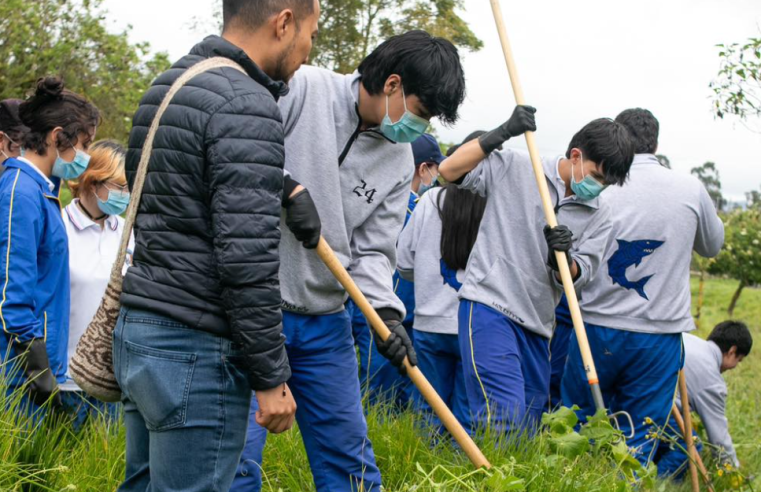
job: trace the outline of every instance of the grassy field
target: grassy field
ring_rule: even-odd
[[[557,453],[558,449],[549,434],[541,434],[529,442],[525,440],[497,443],[491,436],[484,437],[483,448],[495,468],[493,472],[473,471],[465,457],[446,442],[435,445],[420,429],[413,414],[391,415],[382,408],[370,408],[368,418],[371,437],[387,490],[396,492],[491,491],[597,491],[601,492],[635,490],[620,475],[620,468],[608,455],[592,450],[572,459]],[[112,491],[118,485],[124,470],[124,430],[118,425],[108,426],[102,422],[93,423],[77,436],[67,425],[45,425],[36,432],[30,432],[31,424],[10,411],[0,414],[0,491]],[[729,400],[728,415],[744,475],[754,475],[761,469],[761,444],[758,437],[761,432],[761,384],[755,379],[761,371],[761,348],[757,348],[737,370],[728,374]],[[313,490],[310,472],[298,430],[285,435],[269,437],[264,464],[265,480],[264,490],[293,492]],[[712,326],[726,318],[726,309],[735,285],[733,281],[713,279],[708,282],[700,335],[706,335]],[[761,341],[761,290],[747,289],[740,300],[735,317],[746,321]],[[686,485],[658,482],[653,488],[658,491],[689,490]],[[751,485],[741,484],[742,489],[761,488],[761,480]],[[6,401],[4,407],[13,406],[13,401]],[[693,294],[698,284],[693,280]],[[717,490],[726,488],[720,483]]]

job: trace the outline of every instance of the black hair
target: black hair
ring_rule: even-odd
[[[414,30],[404,34],[391,37],[380,45],[362,61],[358,68],[364,88],[372,95],[381,94],[389,75],[400,75],[405,95],[417,95],[431,117],[438,117],[443,123],[452,124],[458,120],[458,109],[465,97],[465,82],[464,73],[457,49],[451,42],[443,38],[433,36],[423,30]]]
[[[737,347],[737,355],[747,356],[750,352],[753,342],[751,333],[745,324],[738,321],[729,320],[721,323],[716,326],[708,337],[708,340],[714,342],[721,350],[725,355],[733,345]]]
[[[437,206],[442,224],[442,230],[440,246],[442,260],[450,268],[454,270],[465,269],[471,252],[475,243],[486,206],[486,198],[452,184],[448,184],[437,196]],[[453,154],[461,145],[482,135],[484,131],[477,131],[472,133],[460,144],[450,147],[447,152],[447,157]]]
[[[615,121],[621,124],[628,130],[635,147],[635,153],[640,154],[653,154],[657,151],[659,134],[659,122],[649,110],[638,108],[624,110],[616,117]]]
[[[7,99],[0,102],[0,132],[2,132],[19,145],[23,145],[23,139],[30,129],[21,122],[19,115],[19,106],[24,101],[17,99]]]
[[[574,135],[568,147],[566,157],[571,158],[571,149],[576,148],[581,150],[584,158],[592,161],[601,166],[604,179],[606,185],[623,185],[628,175],[634,156],[634,146],[625,127],[609,118],[599,118],[589,123]]]
[[[297,28],[301,18],[310,15],[314,12],[314,0],[223,0],[223,30],[227,30],[231,25],[236,24],[252,29],[258,28],[262,25],[271,17],[286,9],[292,9],[294,13]]]
[[[19,106],[19,115],[22,122],[29,128],[29,132],[23,137],[24,146],[40,154],[45,154],[47,150],[47,139],[48,133],[57,127],[64,128],[55,144],[59,147],[73,146],[78,142],[80,133],[90,134],[94,132],[100,120],[100,114],[97,108],[81,96],[65,89],[63,79],[56,77],[46,77],[38,80],[35,93]]]

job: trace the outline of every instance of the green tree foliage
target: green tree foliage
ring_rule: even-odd
[[[730,317],[744,288],[748,286],[761,284],[761,210],[755,209],[737,210],[727,215],[725,219],[725,241],[724,248],[709,269],[711,273],[726,275],[739,281],[737,289],[731,300],[727,310]]]
[[[169,67],[166,53],[158,53],[149,58],[149,45],[145,43],[131,44],[128,39],[128,31],[114,34],[107,30],[106,19],[101,8],[102,0],[1,0],[0,5],[0,99],[25,97],[33,90],[36,79],[46,75],[59,75],[63,77],[68,88],[87,97],[101,110],[103,121],[98,131],[98,138],[113,138],[126,142],[131,125],[131,120],[141,97],[157,74]]]
[[[666,156],[661,154],[657,154],[659,155],[656,155],[656,158],[660,164],[664,167],[668,169],[671,169],[670,159]]]
[[[761,192],[758,190],[752,190],[745,193],[746,199],[746,203],[748,208],[761,209]]]
[[[717,77],[710,85],[714,95],[713,100],[715,116],[723,118],[727,115],[734,115],[744,120],[761,117],[761,38],[749,38],[745,43],[719,44],[720,69]]]
[[[703,183],[716,207],[717,211],[721,211],[725,207],[726,203],[721,190],[720,174],[714,162],[705,162],[702,166],[696,167],[691,170],[691,174],[698,178]]]

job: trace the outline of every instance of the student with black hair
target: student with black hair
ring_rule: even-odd
[[[308,58],[317,31],[320,9],[318,0],[222,0],[223,35],[207,37],[157,79],[143,97],[134,118],[126,161],[127,178],[132,189],[148,131],[171,86],[188,70],[212,58],[224,58],[240,66],[215,68],[196,75],[175,94],[159,124],[136,217],[134,261],[123,279],[122,309],[114,333],[114,372],[122,390],[127,441],[125,479],[120,491],[229,491],[245,442],[253,389],[257,405],[252,420],[276,434],[292,428],[296,407],[288,382],[292,375],[285,347],[279,278],[281,221],[305,241],[316,244],[320,229],[308,192],[284,174],[284,131],[277,101],[288,93],[287,82]]]
[[[707,440],[720,464],[728,464],[736,468],[740,466],[729,430],[729,425],[725,414],[727,397],[727,386],[722,374],[733,369],[749,355],[753,342],[751,333],[743,322],[729,320],[716,325],[706,340],[687,333],[683,334],[684,352],[684,369],[691,409],[699,415],[707,435]],[[686,446],[682,436],[676,436],[680,441],[681,448],[664,441],[659,442],[655,459],[660,477],[680,478],[688,466],[688,457],[683,450]],[[672,415],[669,428],[678,432],[679,428]],[[681,410],[681,402],[677,401],[677,406]]]
[[[403,279],[414,283],[416,303],[415,307],[413,343],[417,354],[420,369],[463,426],[470,427],[470,417],[463,373],[463,364],[458,342],[457,299],[468,258],[475,242],[486,203],[485,198],[453,185],[432,189],[422,196],[408,223],[400,236],[397,246],[398,263],[397,268]],[[436,432],[442,432],[442,425],[420,393],[414,392],[415,408],[424,413]],[[447,154],[451,155],[458,146],[453,146]]]
[[[404,305],[394,292],[392,279],[396,264],[396,241],[403,226],[413,171],[413,154],[410,144],[424,133],[434,116],[448,123],[456,121],[465,92],[465,81],[457,49],[448,41],[420,30],[392,37],[376,48],[352,75],[342,75],[312,66],[303,66],[290,83],[291,93],[279,102],[285,126],[286,169],[311,192],[322,223],[322,234],[392,333],[386,342],[375,341],[380,353],[400,369],[405,355],[416,364],[412,343],[402,323],[405,315]],[[309,251],[288,231],[282,231],[280,276],[287,350],[293,374],[289,382],[298,406],[297,417],[318,492],[379,491],[381,478],[368,435],[360,395],[357,363],[349,313],[343,308],[348,295],[313,251]],[[259,458],[264,439],[246,445],[254,461]]]
[[[616,122],[626,128],[634,144],[635,154],[628,180],[624,186],[610,190],[604,197],[611,209],[611,230],[602,249],[601,267],[584,289],[579,301],[604,400],[611,412],[626,411],[632,416],[635,437],[626,441],[637,459],[646,466],[652,460],[656,442],[649,434],[645,419],[649,418],[659,427],[666,425],[683,360],[682,334],[695,329],[690,307],[689,269],[693,250],[701,256],[712,257],[719,253],[724,239],[723,225],[705,188],[695,177],[676,173],[660,165],[656,157],[659,123],[649,111],[642,109],[629,109],[616,116]],[[575,334],[571,333],[561,389],[564,406],[579,405],[582,421],[596,412],[589,389]],[[627,422],[621,422],[621,428],[627,434],[630,430]]]
[[[506,141],[527,131],[535,131],[534,108],[519,105],[509,120],[499,127],[462,146],[440,166],[441,175],[450,182],[461,182],[460,186],[488,198],[475,245],[469,258],[460,298],[458,330],[470,412],[478,426],[492,426],[500,431],[535,428],[547,409],[550,376],[549,341],[553,329],[554,311],[561,292],[555,250],[566,251],[576,288],[581,289],[595,274],[600,264],[602,248],[607,240],[611,210],[599,196],[607,186],[624,184],[632,160],[633,148],[625,128],[609,119],[597,119],[584,126],[571,140],[565,155],[543,160],[544,172],[560,225],[554,229],[542,228],[545,220],[532,165],[527,153],[510,149],[494,151]]]
[[[41,406],[50,400],[51,407],[61,407],[58,385],[66,381],[70,299],[67,235],[56,190],[61,179],[76,179],[86,168],[89,161],[88,148],[94,137],[100,118],[98,110],[83,97],[66,89],[61,78],[47,77],[38,81],[34,95],[19,105],[19,118],[28,131],[20,138],[19,145],[27,149],[24,157],[11,157],[5,161],[6,170],[0,178],[0,266],[3,295],[0,305],[0,319],[4,336],[0,337],[0,351],[9,393],[24,387],[29,393],[24,402],[27,411],[36,416],[42,416]]]
[[[0,165],[4,161],[12,157],[17,157],[21,155],[23,151],[22,143],[24,137],[29,130],[21,121],[19,114],[19,107],[23,101],[18,99],[7,99],[0,102]]]
[[[416,391],[410,379],[403,375],[385,358],[378,352],[367,319],[350,299],[346,305],[352,317],[352,327],[354,339],[359,354],[360,372],[360,383],[363,395],[367,395],[367,402],[372,405],[381,402],[391,402],[396,410],[402,410],[407,407]],[[415,170],[411,185],[405,218],[405,227],[416,207],[419,199],[429,190],[437,186],[438,166],[444,159],[437,141],[431,134],[424,134],[412,143]],[[415,305],[414,284],[400,276],[397,270],[392,279],[395,295],[403,302],[406,314],[402,323],[414,344],[413,328]]]

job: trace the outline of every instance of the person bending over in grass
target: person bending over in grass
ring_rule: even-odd
[[[405,314],[404,304],[393,292],[392,278],[396,265],[396,241],[403,226],[414,166],[411,143],[423,134],[434,116],[446,122],[454,122],[465,92],[465,79],[457,50],[451,42],[418,30],[390,38],[374,50],[351,76],[305,65],[294,77],[289,95],[280,102],[286,133],[286,169],[312,193],[327,241],[393,334],[387,342],[376,342],[379,352],[399,368],[405,356],[416,364],[414,349],[402,322]],[[301,246],[316,247],[318,237],[304,242],[288,231],[282,231],[280,279],[282,290],[286,344],[293,373],[289,382],[298,405],[297,418],[318,492],[379,491],[381,482],[360,399],[357,361],[349,315],[344,307],[348,295],[315,253]],[[243,463],[258,468],[264,441],[262,433],[254,434],[252,425]]]
[[[399,274],[414,285],[416,299],[413,343],[417,354],[420,369],[466,430],[470,426],[470,416],[463,372],[463,364],[458,342],[457,299],[468,258],[475,242],[486,203],[485,198],[452,185],[441,188],[434,188],[422,196],[409,222],[400,236],[397,248]],[[416,391],[413,395],[416,410],[423,413],[436,432],[443,432],[442,425],[420,393]],[[475,133],[466,142],[480,135]],[[450,148],[450,155],[458,146]]]
[[[367,392],[369,405],[373,405],[379,402],[392,402],[395,409],[404,410],[417,392],[410,379],[401,374],[388,360],[381,356],[373,339],[372,332],[364,315],[350,299],[347,304],[347,308],[352,315],[352,327],[355,343],[358,349],[360,362],[360,382],[363,392]],[[405,227],[416,207],[418,200],[428,191],[437,185],[438,166],[444,159],[437,141],[431,134],[424,134],[412,143],[415,167],[405,219]],[[414,344],[413,328],[415,308],[415,299],[414,284],[399,275],[397,270],[393,278],[394,293],[403,301],[406,315],[402,323]]]
[[[692,176],[679,174],[660,165],[655,156],[658,144],[658,122],[648,110],[630,109],[618,114],[616,121],[627,128],[635,144],[636,153],[628,182],[622,187],[610,190],[605,197],[613,212],[611,216],[612,229],[605,244],[602,266],[584,290],[580,302],[604,400],[611,412],[627,411],[633,419],[635,437],[627,443],[644,467],[652,460],[656,442],[649,436],[645,419],[650,417],[656,426],[664,427],[671,409],[679,371],[682,366],[682,333],[695,329],[690,310],[689,270],[693,250],[705,258],[719,254],[724,238],[724,229],[711,199],[702,184]],[[596,411],[587,382],[576,336],[572,332],[568,349],[568,358],[561,384],[562,401],[565,406],[579,405],[582,422]],[[621,421],[623,433],[630,433],[628,422]]]
[[[727,386],[722,374],[737,367],[750,352],[753,342],[751,334],[746,325],[737,321],[724,321],[716,326],[706,341],[691,334],[683,334],[685,359],[684,368],[691,410],[697,412],[705,428],[708,440],[721,464],[728,464],[736,468],[740,466],[729,430],[729,425],[725,414],[727,395]],[[660,442],[654,460],[658,467],[658,476],[681,478],[688,465],[688,456],[684,451],[686,444],[679,434],[679,446],[671,446],[669,442]],[[672,415],[669,421],[670,429],[679,433],[679,428]],[[681,411],[681,403],[677,402],[678,407]]]
[[[282,329],[281,296],[278,276],[281,208],[300,190],[296,185],[284,194],[284,131],[277,100],[288,92],[286,83],[310,54],[320,12],[318,0],[223,0],[223,36],[209,36],[156,80],[143,98],[133,121],[126,166],[129,185],[133,186],[147,132],[170,86],[187,70],[209,58],[224,57],[237,63],[244,71],[226,67],[204,72],[182,87],[171,102],[158,127],[135,225],[136,249],[123,283],[122,308],[114,334],[114,370],[123,393],[126,433],[126,475],[120,491],[227,491],[233,480],[245,440],[252,389],[259,403],[258,423],[274,432],[284,432],[293,425],[296,406],[287,383],[291,375]]]
[[[542,228],[546,221],[528,153],[511,149],[495,152],[496,148],[510,138],[535,130],[534,107],[518,106],[509,120],[500,127],[461,147],[440,166],[441,175],[449,181],[461,182],[460,186],[487,197],[488,201],[460,293],[459,340],[470,412],[480,427],[489,425],[503,432],[526,427],[533,430],[548,406],[550,368],[549,345],[560,288],[555,250],[566,251],[577,289],[581,288],[597,273],[602,249],[608,238],[610,210],[598,195],[609,185],[623,185],[632,161],[633,147],[625,128],[609,119],[596,119],[573,135],[565,155],[543,159],[543,169],[560,225],[554,229]]]

